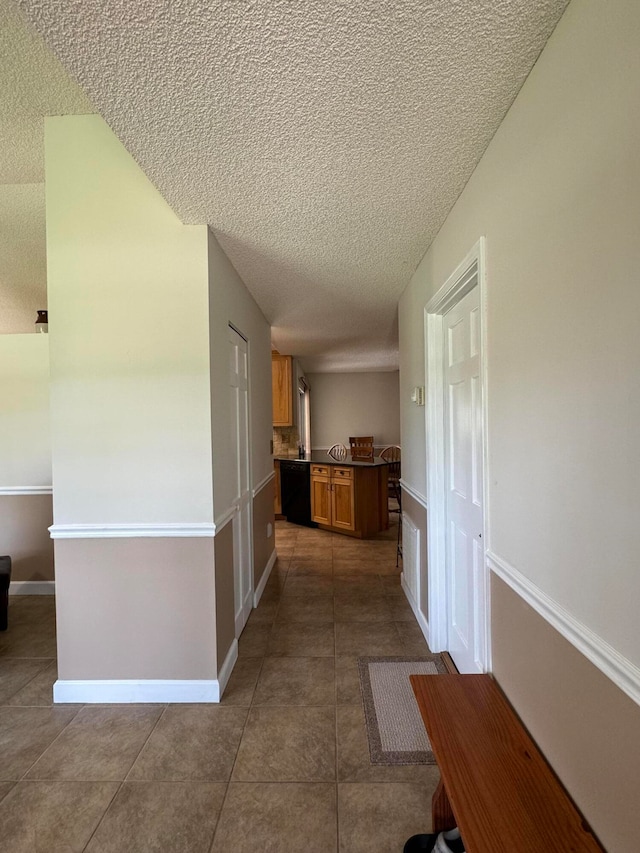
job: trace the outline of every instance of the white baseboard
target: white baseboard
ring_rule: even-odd
[[[403,590],[426,641],[431,649],[429,633],[429,624],[423,613],[420,610],[417,603],[414,598],[409,587],[404,578],[404,572],[401,575],[401,585]]]
[[[516,569],[494,553],[487,552],[487,563],[490,569],[602,672],[618,687],[635,702],[640,705],[640,668],[626,658],[602,638],[581,622]]]
[[[9,589],[9,595],[55,595],[55,581],[11,581]]]
[[[222,696],[226,687],[238,657],[238,640],[234,638],[232,643],[218,674],[219,696]]]
[[[221,693],[219,680],[57,680],[53,687],[53,698],[55,703],[105,704],[114,703],[219,703]]]
[[[268,561],[258,585],[255,590],[254,597],[254,601],[253,605],[255,609],[258,605],[272,570],[277,558],[277,551],[274,549]]]

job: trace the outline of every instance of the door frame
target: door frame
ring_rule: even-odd
[[[477,581],[481,614],[476,627],[481,633],[479,639],[483,658],[481,662],[484,672],[491,671],[490,600],[490,575],[486,555],[489,548],[487,519],[489,515],[488,493],[487,418],[487,358],[486,334],[487,326],[485,239],[482,236],[424,308],[425,360],[425,375],[427,380],[426,421],[427,449],[427,544],[428,566],[427,576],[429,624],[429,646],[434,653],[448,649],[448,604],[446,558],[446,500],[444,374],[444,314],[477,285],[479,289],[481,335],[480,346],[482,394],[483,514],[483,546],[480,576]]]

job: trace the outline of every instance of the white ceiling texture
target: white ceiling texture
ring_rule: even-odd
[[[300,356],[306,371],[395,370],[398,360],[396,305],[401,293],[496,130],[566,6],[565,0],[206,0],[17,0],[20,7],[184,223],[208,223],[273,326],[273,341],[280,351]]]

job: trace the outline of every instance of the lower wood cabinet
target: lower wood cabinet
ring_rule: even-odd
[[[311,496],[312,520],[322,527],[360,537],[373,535],[388,526],[386,472],[386,467],[374,467],[370,468],[319,464],[311,463]]]

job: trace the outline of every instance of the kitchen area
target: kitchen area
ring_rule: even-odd
[[[397,444],[399,437],[399,400],[397,371],[381,373],[317,373],[305,375],[299,360],[292,356],[272,351],[273,428],[276,518],[285,518],[290,522],[362,539],[370,538],[388,528],[388,462],[379,456],[384,447]],[[363,458],[358,452],[350,453],[349,438],[355,434],[373,434],[375,443],[370,455]]]

